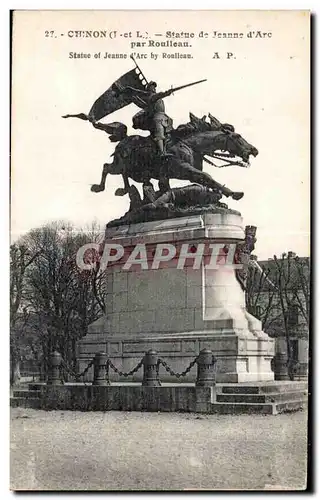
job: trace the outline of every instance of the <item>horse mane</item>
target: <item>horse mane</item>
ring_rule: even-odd
[[[214,117],[209,113],[208,116],[210,121],[207,121],[207,116],[205,115],[201,118],[196,117],[195,115],[189,112],[190,121],[184,124],[179,125],[177,128],[172,130],[171,135],[175,138],[180,139],[185,138],[196,133],[210,131],[224,131],[228,130],[230,131],[234,131],[234,127],[229,124],[222,124],[218,119]]]

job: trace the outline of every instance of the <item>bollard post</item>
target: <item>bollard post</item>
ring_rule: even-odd
[[[56,351],[55,351],[50,355],[49,362],[49,368],[48,372],[47,385],[63,385],[63,381],[61,379],[61,373],[62,357],[60,353]]]
[[[279,352],[274,356],[272,364],[272,368],[274,372],[274,376],[275,380],[289,380],[288,368],[287,363],[287,354],[285,353],[281,353]]]
[[[108,371],[107,360],[108,362],[108,357],[106,353],[97,353],[94,358],[94,373],[93,384],[91,385],[99,386],[103,386],[110,385],[110,382],[108,376],[107,378]]]
[[[158,357],[157,352],[153,350],[149,350],[145,355],[144,359],[143,364],[144,369],[143,376],[142,386],[153,387],[158,387],[162,385],[158,379],[157,368]]]
[[[207,387],[215,385],[214,369],[213,356],[212,351],[208,349],[203,349],[199,354],[197,361],[197,375],[196,386],[200,386]]]

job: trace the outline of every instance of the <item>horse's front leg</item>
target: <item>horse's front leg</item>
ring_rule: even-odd
[[[223,185],[212,179],[210,175],[203,172],[203,162],[204,156],[199,154],[194,154],[194,164],[193,162],[194,168],[195,168],[203,174],[209,176],[211,180],[210,181],[210,187],[215,190],[220,191],[223,195],[227,197],[231,196],[233,199],[238,200],[242,198],[244,193],[240,192],[235,192]]]
[[[175,172],[172,171],[172,177],[177,177],[178,179],[185,180],[203,185],[210,188],[214,190],[220,191],[223,195],[227,197],[231,196],[233,199],[238,200],[243,197],[243,192],[234,192],[225,186],[224,186],[212,179],[212,178],[208,173],[197,170],[195,167],[188,163],[183,161],[176,161],[174,167]]]

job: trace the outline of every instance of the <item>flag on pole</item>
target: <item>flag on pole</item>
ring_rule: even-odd
[[[97,121],[117,110],[129,105],[132,101],[130,95],[125,93],[121,93],[121,88],[129,86],[141,90],[145,90],[145,81],[138,69],[136,68],[123,75],[108,88],[94,103],[88,115],[90,120]]]
[[[131,70],[123,75],[110,86],[94,103],[90,110],[88,115],[84,113],[64,115],[63,118],[74,117],[85,120],[89,120],[95,122],[101,119],[117,110],[122,108],[132,103],[131,94],[120,91],[124,88],[128,86],[141,90],[146,90],[147,83],[145,78],[137,67],[132,70]]]

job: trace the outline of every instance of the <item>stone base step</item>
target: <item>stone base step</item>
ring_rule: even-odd
[[[273,392],[262,394],[263,393],[258,394],[234,393],[233,394],[217,393],[216,400],[220,403],[273,403],[291,401],[297,401],[306,399],[308,394],[307,391],[292,391],[288,392]]]
[[[30,397],[11,397],[10,400],[10,406],[13,407],[21,407],[26,408],[41,409],[42,407],[42,402],[40,398]]]
[[[212,404],[212,413],[221,414],[230,414],[234,415],[239,414],[264,414],[275,415],[280,413],[284,413],[290,411],[296,411],[301,410],[307,408],[307,399],[305,400],[288,401],[277,403],[229,403],[219,402]]]
[[[220,384],[216,385],[216,393],[213,400],[210,391],[206,396],[207,400],[205,403],[206,413],[237,414],[276,414],[288,411],[294,411],[307,407],[308,401],[308,386],[306,382],[272,382],[268,383]],[[41,396],[41,384],[29,384],[29,389],[25,390],[21,388],[13,391],[13,396],[10,401],[11,407],[19,407],[39,409],[46,407],[46,403]],[[182,411],[190,411],[190,407],[186,401]],[[126,384],[129,392],[136,390],[136,385],[132,388]],[[165,407],[159,407],[160,411],[166,411]],[[114,391],[120,388],[114,387]],[[174,384],[175,387],[181,384]],[[75,391],[79,391],[79,386]],[[146,402],[146,407],[150,408]]]
[[[233,403],[217,402],[212,404],[211,411],[212,413],[225,414],[269,414],[273,414],[273,403]]]
[[[282,381],[282,382],[259,384],[248,384],[250,383],[242,384],[221,384],[217,385],[217,392],[225,394],[255,394],[278,393],[298,391],[303,391],[308,390],[308,384],[303,381]]]
[[[300,410],[307,409],[308,405],[308,401],[306,398],[305,400],[295,401],[291,401],[281,402],[276,404],[276,411],[278,414],[292,411],[296,411]]]
[[[33,383],[29,383],[28,385],[28,389],[31,391],[39,391],[41,387],[46,385],[46,383],[44,382],[37,382]]]
[[[22,398],[36,398],[40,396],[40,391],[36,390],[14,390],[13,393],[13,397]]]

